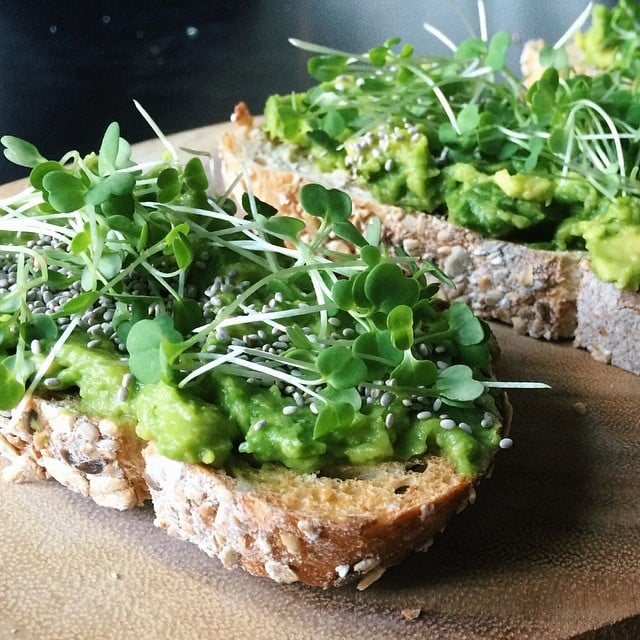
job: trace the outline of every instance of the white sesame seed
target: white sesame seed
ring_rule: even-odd
[[[298,407],[295,405],[289,405],[284,407],[283,406],[282,413],[285,415],[291,415],[295,413],[297,411]]]
[[[429,411],[420,411],[416,416],[418,420],[424,420],[429,419],[432,415],[433,414]]]
[[[389,429],[393,426],[394,420],[394,414],[392,413],[388,413],[385,418],[385,425],[387,429]]]
[[[258,431],[259,430],[263,428],[266,424],[266,419],[261,419],[252,425],[252,430]]]
[[[131,385],[134,381],[134,377],[132,373],[128,372],[122,376],[121,386],[125,387],[126,388],[130,387]]]
[[[485,416],[481,421],[481,426],[484,428],[488,428],[492,427],[494,423],[494,419],[492,415],[488,414],[490,415],[485,414]]]
[[[439,411],[442,406],[442,401],[440,398],[436,398],[436,399],[433,403],[433,409],[435,412]]]
[[[464,422],[462,422],[457,426],[461,429],[471,434],[472,432],[472,430],[469,424]]]
[[[502,438],[499,443],[499,447],[502,449],[506,449],[510,448],[513,444],[513,440],[510,438]]]
[[[452,429],[456,427],[457,425],[455,421],[451,419],[447,418],[440,421],[440,426],[445,429]]]
[[[393,402],[394,398],[393,394],[389,392],[384,392],[380,399],[380,405],[384,407],[388,406]]]

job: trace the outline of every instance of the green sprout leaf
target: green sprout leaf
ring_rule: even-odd
[[[396,348],[403,351],[409,349],[413,344],[414,339],[413,320],[413,313],[411,307],[404,305],[399,305],[390,311],[387,317],[387,326],[390,331],[391,341]]]
[[[303,208],[309,213],[335,223],[346,221],[350,216],[352,209],[352,203],[350,197],[344,192],[337,189],[328,189],[319,184],[313,183],[308,183],[303,186],[300,191],[300,202]]]
[[[511,43],[511,37],[509,33],[505,31],[499,31],[490,39],[487,56],[485,62],[495,72],[501,71],[505,68],[506,60],[506,54]]]
[[[64,171],[63,165],[56,161],[46,161],[39,164],[33,168],[30,174],[29,179],[30,184],[36,189],[43,190],[43,181],[45,176],[52,171]]]
[[[24,395],[25,391],[25,385],[17,380],[10,368],[9,369],[4,362],[0,364],[0,410],[9,410],[17,406]]]
[[[87,191],[87,188],[80,178],[64,171],[51,171],[45,175],[42,181],[46,199],[55,210],[61,212],[71,212],[80,209],[84,206],[85,202],[84,198]]]
[[[51,340],[55,340],[58,336],[59,331],[58,326],[50,315],[43,313],[40,313],[32,315],[30,323],[28,335],[29,339]]]
[[[364,292],[368,300],[382,313],[390,313],[395,307],[402,305],[413,306],[419,298],[420,288],[415,280],[406,276],[400,267],[389,262],[382,262],[369,271],[364,282]]]
[[[347,311],[353,309],[356,305],[353,293],[353,281],[349,279],[340,279],[333,283],[331,290],[331,296],[336,305],[341,309]]]
[[[441,371],[435,383],[435,387],[443,398],[455,401],[472,401],[479,397],[484,391],[484,385],[480,382],[474,379],[472,371],[467,365],[455,364]]]
[[[456,301],[451,304],[448,314],[450,328],[454,335],[457,342],[462,345],[472,345],[480,343],[485,339],[485,333],[482,324],[479,319],[475,317],[471,309],[464,303],[460,301]]]
[[[192,263],[194,254],[188,239],[184,234],[178,232],[172,237],[171,247],[175,257],[178,268],[185,269]]]
[[[85,292],[78,294],[63,305],[56,315],[64,317],[65,316],[84,312],[99,298],[99,292],[95,291],[85,291]]]
[[[126,347],[130,355],[129,366],[131,372],[142,384],[153,384],[158,382],[166,376],[167,372],[162,366],[164,359],[161,355],[162,344],[166,341],[174,343],[182,342],[182,335],[174,328],[172,319],[168,316],[159,316],[153,319],[144,319],[137,322],[130,328],[126,340]]]
[[[173,315],[174,325],[177,331],[184,335],[188,335],[191,331],[202,323],[203,319],[203,315],[200,306],[196,300],[179,298],[174,304]]]
[[[186,164],[184,168],[183,177],[187,188],[193,191],[197,191],[202,192],[206,191],[209,185],[208,179],[201,160],[199,157],[192,157]]]
[[[354,407],[350,403],[342,402],[334,402],[324,406],[319,412],[314,427],[313,438],[316,439],[333,432],[339,431],[350,426],[355,415]]]
[[[313,346],[298,324],[292,324],[286,327],[286,332],[292,344],[299,349],[307,351],[312,351]]]
[[[278,237],[286,239],[292,242],[296,242],[300,234],[305,228],[305,223],[300,219],[288,216],[274,216],[265,220],[262,226],[265,231]]]
[[[159,202],[166,203],[173,201],[180,193],[181,186],[179,173],[175,168],[171,167],[165,169],[158,175],[157,182],[158,191],[157,196]]]
[[[403,352],[396,347],[392,341],[391,336],[391,332],[387,330],[373,331],[362,334],[354,341],[353,348],[353,352],[366,364],[368,372],[368,379],[374,380],[384,378],[388,372],[402,362],[403,358]]]
[[[98,170],[100,175],[105,176],[115,172],[117,167],[118,154],[120,141],[120,128],[118,122],[111,122],[108,126],[104,134],[101,145],[98,158]]]
[[[343,346],[337,345],[325,348],[321,351],[316,359],[316,365],[321,376],[331,385],[337,389],[345,389],[356,386],[366,378],[367,372],[366,364],[361,360],[353,355],[350,349]]]
[[[391,371],[391,378],[395,379],[397,383],[402,386],[414,387],[418,386],[431,387],[436,380],[438,375],[438,368],[431,360],[417,360],[408,349],[404,354],[402,362]]]
[[[347,65],[348,57],[339,55],[324,55],[311,58],[308,62],[307,66],[309,74],[314,78],[321,82],[330,81],[334,79],[344,71]]]
[[[46,158],[42,156],[37,148],[32,144],[18,137],[7,135],[0,137],[0,141],[5,147],[4,154],[7,159],[17,165],[29,168],[33,168],[41,163],[46,162]]]

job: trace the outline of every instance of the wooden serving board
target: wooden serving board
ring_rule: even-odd
[[[514,448],[499,453],[493,475],[480,485],[476,503],[456,517],[427,553],[417,554],[361,593],[351,586],[327,592],[295,585],[282,586],[235,571],[229,571],[192,546],[174,539],[154,527],[151,507],[123,513],[104,509],[52,482],[16,485],[0,483],[0,638],[63,640],[90,637],[94,640],[157,638],[291,639],[440,638],[640,638],[640,377],[594,361],[589,355],[566,344],[552,344],[516,335],[506,326],[493,326],[502,348],[500,378],[507,380],[536,380],[551,384],[551,390],[512,391]],[[223,124],[174,136],[177,145],[212,151]],[[157,141],[135,147],[139,159],[162,148]],[[15,184],[0,190],[5,195],[16,188]]]

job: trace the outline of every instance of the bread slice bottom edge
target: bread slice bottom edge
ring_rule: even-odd
[[[381,576],[387,567],[397,564],[413,551],[426,548],[454,515],[475,498],[474,481],[456,474],[453,466],[445,457],[429,455],[409,463],[391,462],[356,469],[342,477],[295,472],[281,467],[269,466],[256,470],[248,467],[236,468],[232,472],[176,462],[160,455],[151,443],[144,450],[146,478],[149,484],[155,513],[155,523],[173,536],[194,544],[228,569],[239,567],[253,575],[268,578],[278,583],[298,582],[326,589],[358,580],[361,589]]]

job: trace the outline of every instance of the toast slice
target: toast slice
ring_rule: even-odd
[[[33,397],[13,413],[0,413],[0,437],[3,454],[10,464],[2,471],[6,480],[25,481],[52,478],[71,490],[91,498],[99,505],[123,510],[142,505],[150,496],[143,474],[144,462],[141,453],[144,443],[135,433],[134,425],[105,418],[95,418],[83,414],[75,398],[70,396],[47,398]]]
[[[244,464],[225,469],[212,469],[201,465],[180,463],[161,456],[152,442],[143,451],[146,478],[150,488],[155,514],[155,523],[173,536],[194,544],[210,556],[218,558],[226,569],[240,567],[253,575],[270,578],[278,583],[301,583],[326,589],[358,580],[358,589],[364,589],[381,576],[387,567],[397,564],[413,552],[427,549],[437,533],[442,531],[453,516],[475,500],[475,487],[488,468],[474,478],[458,474],[450,460],[444,456],[431,454],[405,462],[389,462],[366,466],[342,466],[319,473],[299,473],[275,464],[257,468]],[[504,396],[501,408],[503,418],[502,435],[507,432],[510,419],[510,406]]]
[[[298,202],[298,191],[305,182],[321,182],[327,186],[346,190],[353,199],[352,221],[362,230],[374,216],[381,220],[384,241],[393,246],[401,245],[408,254],[432,260],[450,276],[456,285],[455,289],[442,288],[441,293],[449,300],[459,299],[467,302],[479,317],[511,324],[518,333],[548,340],[576,339],[574,345],[588,349],[593,354],[608,354],[599,358],[640,375],[640,342],[637,335],[640,322],[640,292],[620,292],[611,284],[597,281],[601,294],[595,299],[590,292],[595,279],[585,253],[578,251],[546,251],[507,241],[491,239],[453,224],[438,216],[421,212],[408,212],[394,206],[380,204],[362,188],[349,181],[345,172],[322,174],[309,162],[289,159],[286,146],[269,141],[255,124],[245,104],[237,106],[233,118],[238,126],[221,136],[219,149],[224,175],[228,183],[242,173],[256,196],[276,207],[283,213],[304,218],[309,223]],[[600,319],[616,313],[615,301],[621,294],[624,299],[626,325],[630,330],[624,335],[605,330]],[[580,321],[585,330],[577,329]]]

